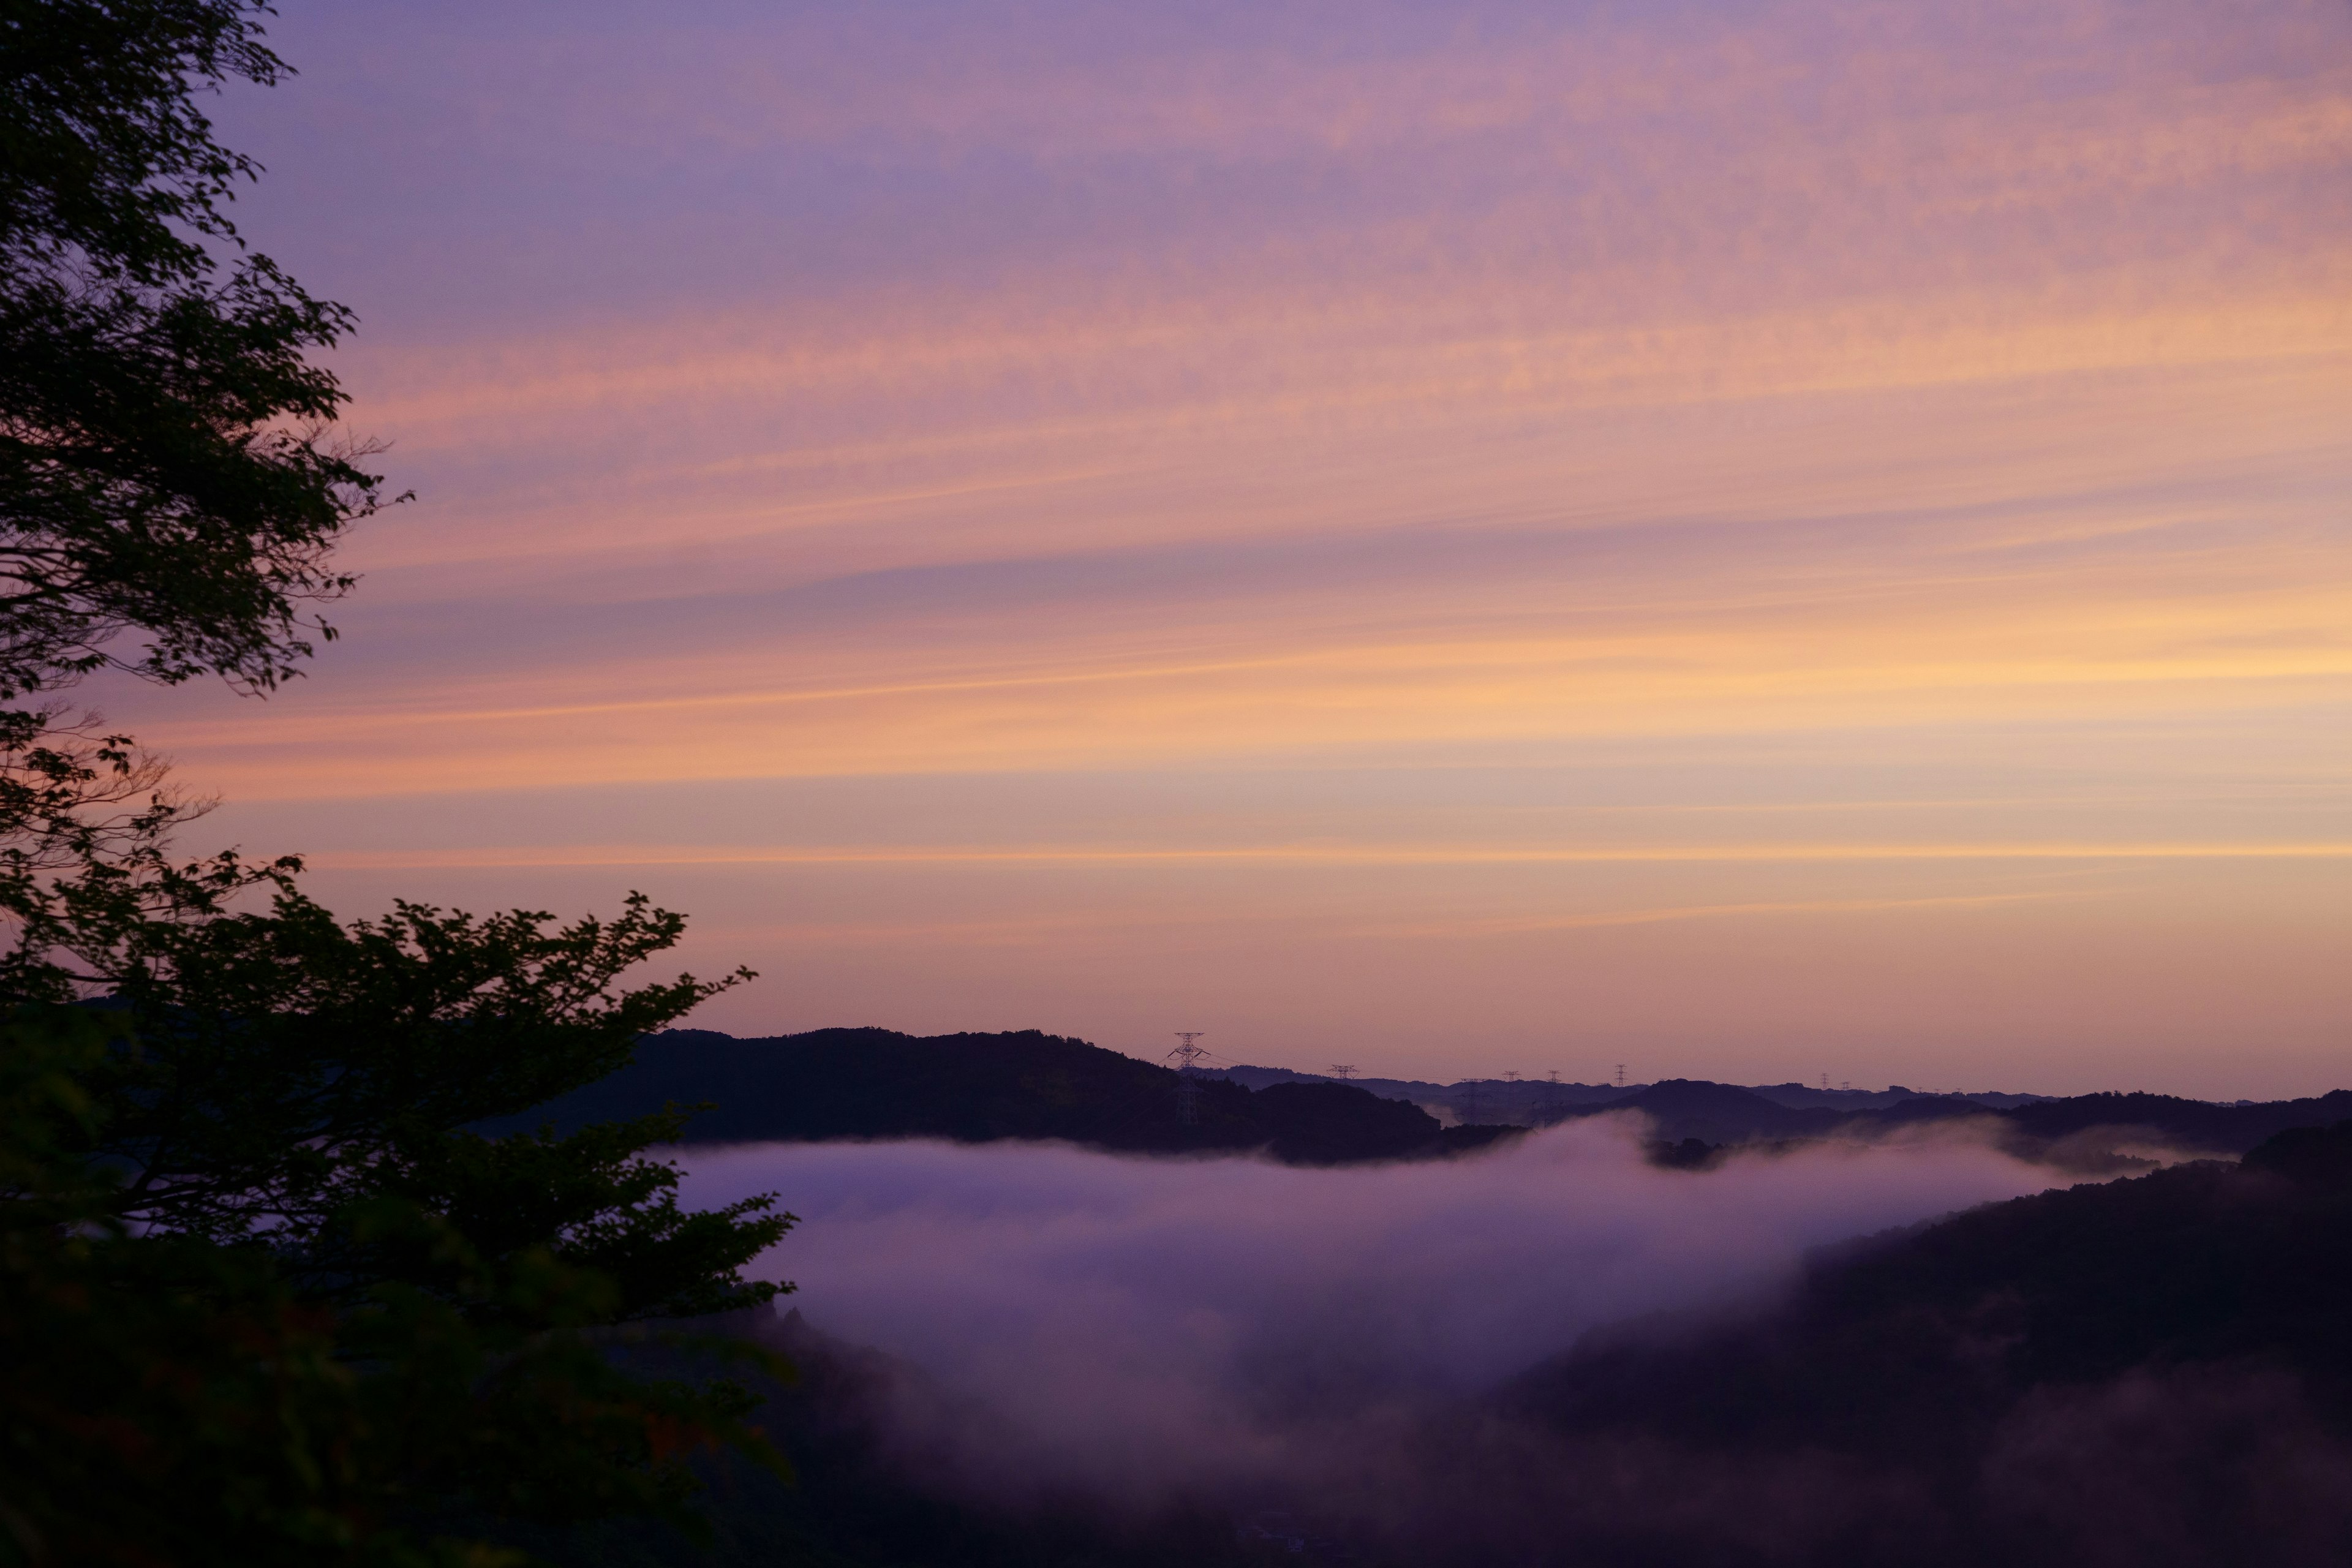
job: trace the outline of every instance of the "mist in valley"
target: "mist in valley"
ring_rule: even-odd
[[[1145,1505],[1196,1490],[1298,1486],[1369,1461],[1362,1448],[1437,1405],[1480,1394],[1602,1328],[1668,1318],[1685,1325],[1758,1311],[1780,1298],[1809,1249],[2047,1187],[2065,1178],[1960,1135],[1735,1156],[1707,1172],[1663,1169],[1646,1160],[1639,1121],[1610,1118],[1563,1125],[1472,1159],[1336,1169],[1297,1168],[1264,1160],[1125,1158],[1057,1144],[892,1142],[755,1145],[691,1152],[684,1197],[706,1205],[774,1189],[802,1222],[761,1266],[802,1284],[791,1301],[818,1331],[899,1357],[922,1372],[927,1394],[900,1412],[908,1443],[991,1496],[1075,1485]]]

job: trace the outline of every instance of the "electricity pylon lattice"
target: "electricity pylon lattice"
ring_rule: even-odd
[[[1190,1126],[1198,1124],[1200,1089],[1197,1074],[1199,1058],[1209,1053],[1195,1043],[1205,1031],[1177,1031],[1180,1046],[1169,1053],[1169,1058],[1175,1061],[1179,1077],[1176,1099],[1178,1121],[1181,1125]]]

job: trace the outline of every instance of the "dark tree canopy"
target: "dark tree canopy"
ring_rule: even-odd
[[[357,466],[365,451],[329,434],[346,395],[310,354],[332,346],[352,321],[344,306],[313,299],[265,256],[248,250],[223,209],[257,166],[218,144],[194,95],[234,79],[274,84],[288,69],[262,43],[257,6],[236,0],[0,0],[0,700],[53,689],[110,660],[167,682],[212,672],[255,689],[275,686],[332,629],[302,606],[345,592],[352,580],[328,565],[328,552],[349,524],[379,506],[381,479]],[[126,632],[142,643],[135,653],[107,651]]]
[[[208,674],[258,692],[290,676],[328,629],[311,606],[351,587],[329,559],[342,531],[383,500],[366,450],[331,434],[345,395],[315,362],[352,323],[243,243],[225,207],[257,166],[216,142],[198,100],[234,80],[268,86],[284,75],[248,0],[0,0],[0,1564],[488,1564],[519,1560],[494,1544],[515,1523],[646,1512],[688,1521],[699,1452],[778,1464],[735,1383],[677,1378],[687,1342],[661,1323],[764,1302],[779,1289],[743,1272],[792,1223],[766,1196],[701,1213],[680,1208],[677,1169],[646,1152],[677,1134],[677,1114],[490,1140],[468,1129],[593,1081],[626,1058],[635,1041],[741,977],[622,983],[678,941],[683,921],[634,895],[618,919],[559,924],[539,910],[476,917],[405,902],[380,921],[340,921],[297,889],[298,860],[174,859],[169,837],[191,813],[156,761],[58,694],[104,665],[168,683]],[[651,1376],[625,1351],[630,1333],[678,1340]]]
[[[515,1525],[636,1514],[694,1524],[695,1458],[718,1449],[780,1468],[736,1382],[644,1377],[616,1354],[615,1324],[765,1301],[776,1288],[743,1282],[739,1269],[790,1223],[764,1199],[690,1214],[675,1204],[676,1171],[640,1153],[674,1119],[589,1129],[564,1139],[483,1140],[392,1110],[351,1119],[354,1161],[332,1142],[271,1150],[238,1120],[236,1101],[206,1070],[235,1066],[235,1054],[152,1047],[132,1016],[21,1008],[0,1023],[0,1563],[415,1568],[520,1562],[493,1543]],[[165,1152],[168,1169],[222,1178],[241,1171],[287,1194],[293,1225],[257,1234],[250,1206],[207,1207],[196,1180],[163,1203],[110,1153],[126,1146]],[[593,1012],[560,1009],[531,1053],[592,1058],[606,1029]],[[720,1342],[669,1332],[673,1355],[730,1353]],[[453,1090],[502,1098],[457,1074]],[[148,1229],[124,1223],[140,1213],[163,1216]],[[773,1372],[772,1357],[731,1354]]]

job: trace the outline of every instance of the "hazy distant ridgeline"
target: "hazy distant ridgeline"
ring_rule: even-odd
[[[2029,1157],[2049,1156],[2089,1169],[2123,1170],[2135,1148],[2165,1149],[2177,1152],[2237,1155],[2289,1129],[2328,1125],[2352,1115],[2352,1090],[2287,1101],[2224,1105],[2163,1095],[2108,1092],[2064,1098],[2032,1099],[2004,1109],[1985,1103],[1991,1097],[1917,1096],[1859,1112],[1825,1106],[1792,1108],[1758,1091],[1701,1081],[1668,1079],[1613,1101],[1569,1109],[1559,1119],[1634,1109],[1652,1116],[1662,1139],[1732,1145],[1843,1135],[1882,1137],[1931,1123],[1977,1122],[2010,1151]]]
[[[1407,1100],[1465,1120],[1496,1121],[1538,1126],[1558,1119],[1562,1110],[1613,1104],[1653,1086],[1648,1082],[1592,1084],[1519,1078],[1467,1079],[1444,1084],[1428,1081],[1356,1077],[1348,1080],[1381,1096]],[[1929,1093],[1896,1084],[1882,1090],[1822,1088],[1791,1081],[1774,1085],[1745,1086],[1749,1092],[1791,1109],[1826,1108],[1853,1112],[1884,1109]],[[1327,1075],[1252,1065],[1218,1068],[1224,1075],[1253,1089],[1292,1081],[1329,1081]],[[2029,1093],[1973,1091],[1963,1097],[1987,1109],[2006,1109],[2051,1098]]]
[[[2016,1094],[1912,1095],[1907,1091],[1824,1091],[1790,1084],[1752,1089],[1679,1079],[1630,1087],[1488,1081],[1445,1086],[1381,1079],[1349,1085],[1276,1068],[1237,1067],[1199,1078],[1195,1122],[1178,1121],[1176,1072],[1080,1040],[1033,1031],[917,1037],[881,1028],[838,1028],[755,1039],[701,1030],[672,1030],[646,1038],[631,1065],[603,1081],[482,1130],[498,1133],[551,1122],[561,1131],[660,1110],[665,1104],[702,1105],[682,1141],[695,1144],[921,1136],[956,1141],[1059,1140],[1134,1153],[1265,1151],[1293,1163],[1339,1163],[1448,1154],[1484,1145],[1508,1129],[1627,1110],[1647,1114],[1666,1143],[1729,1146],[1837,1136],[1883,1136],[1923,1124],[1979,1119],[2007,1148],[2110,1169],[2137,1143],[2234,1156],[2284,1130],[2352,1118],[2352,1090],[2297,1100],[2226,1106],[2152,1094],[2098,1094],[2061,1099]],[[1442,1126],[1428,1106],[1444,1106],[1472,1125]]]

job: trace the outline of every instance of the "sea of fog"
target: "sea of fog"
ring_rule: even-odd
[[[1254,1159],[1129,1158],[1058,1145],[911,1142],[755,1145],[678,1151],[689,1207],[773,1191],[802,1222],[754,1270],[799,1286],[789,1300],[818,1329],[921,1368],[927,1394],[900,1413],[914,1439],[990,1489],[1073,1484],[1144,1501],[1171,1489],[1217,1486],[1334,1461],[1381,1425],[1449,1396],[1477,1393],[1569,1347],[1590,1330],[1655,1316],[1741,1312],[1769,1304],[1811,1248],[2046,1188],[2064,1177],[1953,1136],[1736,1156],[1705,1173],[1659,1169],[1643,1159],[1638,1121],[1593,1118],[1538,1132],[1485,1154],[1453,1161],[1309,1170]]]

